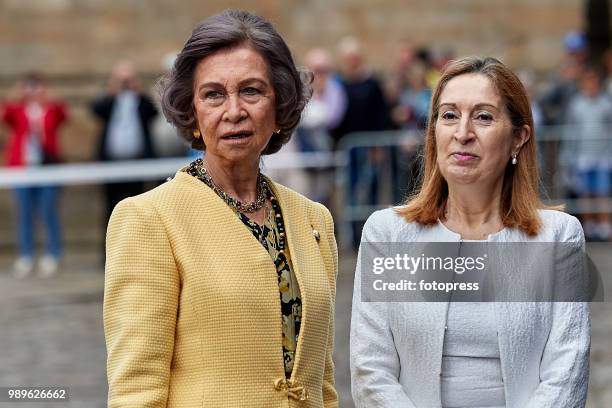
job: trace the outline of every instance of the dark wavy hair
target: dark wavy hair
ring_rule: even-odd
[[[250,46],[262,56],[267,64],[276,99],[276,120],[281,133],[274,133],[262,154],[274,154],[288,141],[299,122],[301,114],[311,95],[312,74],[297,68],[295,64],[289,48],[270,22],[247,11],[230,9],[205,19],[197,25],[176,59],[171,70],[158,81],[157,88],[160,98],[161,108],[167,120],[177,128],[182,136],[197,150],[206,150],[202,138],[193,138],[193,131],[198,128],[193,101],[193,85],[195,68],[202,59],[221,50],[246,45]]]

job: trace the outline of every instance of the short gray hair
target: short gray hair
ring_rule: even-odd
[[[182,50],[178,55],[171,70],[158,81],[157,87],[160,98],[161,108],[167,120],[177,128],[182,136],[196,149],[205,150],[203,138],[193,138],[193,131],[198,128],[193,103],[193,85],[195,68],[202,59],[220,50],[247,44],[259,53],[267,63],[270,77],[276,95],[276,120],[281,133],[274,133],[263,154],[271,154],[276,152],[288,141],[299,122],[302,112],[312,93],[312,74],[296,67],[289,48],[270,22],[254,14],[241,10],[231,9],[210,17],[197,24]]]

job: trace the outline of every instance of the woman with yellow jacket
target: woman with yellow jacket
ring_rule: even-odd
[[[310,94],[309,77],[297,71],[288,47],[268,21],[244,11],[230,10],[204,20],[194,30],[169,74],[160,82],[161,104],[165,115],[195,147],[206,151],[205,155],[179,171],[172,180],[144,194],[122,201],[112,214],[107,235],[107,258],[104,305],[104,323],[108,355],[109,407],[241,407],[338,407],[332,358],[335,286],[337,270],[337,252],[331,216],[326,208],[264,177],[259,171],[260,155],[276,153],[290,137]]]

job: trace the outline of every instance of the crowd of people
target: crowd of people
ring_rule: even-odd
[[[540,144],[539,164],[542,175],[548,182],[544,194],[550,197],[588,199],[609,197],[612,192],[612,143],[606,127],[612,122],[612,49],[599,58],[590,55],[587,39],[582,33],[570,32],[563,39],[564,54],[557,70],[540,76],[540,80],[536,82],[534,71],[519,68],[518,73],[530,97],[536,131],[544,137]],[[422,137],[430,109],[431,91],[439,79],[441,70],[455,56],[451,50],[434,52],[426,48],[419,48],[407,43],[401,46],[387,75],[378,77],[367,67],[366,54],[356,38],[346,38],[339,43],[338,52],[340,64],[335,71],[328,62],[322,71],[316,62],[309,62],[308,66],[326,87],[314,92],[322,95],[333,94],[333,98],[315,96],[317,112],[321,112],[316,130],[318,139],[326,131],[330,142],[318,144],[338,148],[340,139],[351,133],[393,130],[406,130]],[[398,202],[413,192],[420,162],[417,150],[395,146],[385,148],[375,147],[376,134],[372,133],[371,146],[366,148],[354,147],[349,152],[348,200],[356,204],[378,205],[379,180],[377,176],[381,163],[396,162],[392,167],[390,183],[401,181],[393,187],[393,201]],[[579,200],[575,207],[583,222],[587,239],[594,241],[609,241],[612,235],[609,213],[605,204],[598,206]],[[301,131],[314,133],[312,121],[303,120]],[[353,239],[356,244],[361,229],[358,222]],[[322,60],[333,60],[329,55]],[[338,113],[340,109],[344,110],[343,116]],[[310,118],[308,110],[304,118]]]
[[[309,50],[299,61],[313,75],[312,95],[293,138],[285,149],[300,152],[332,152],[344,148],[341,140],[348,134],[370,132],[372,146],[349,148],[347,195],[350,204],[380,205],[380,167],[392,161],[391,186],[393,201],[398,202],[413,191],[420,166],[419,153],[413,146],[407,149],[401,146],[375,147],[377,132],[402,130],[421,135],[426,126],[432,90],[438,81],[442,68],[455,57],[452,50],[434,50],[401,42],[385,75],[378,75],[368,65],[367,50],[356,37],[346,37],[340,41],[335,51],[320,47]],[[589,198],[609,197],[612,191],[612,144],[606,129],[612,118],[612,49],[598,61],[591,56],[584,34],[570,31],[563,39],[564,53],[557,70],[537,80],[532,71],[525,69],[517,71],[530,96],[536,129],[555,138],[553,154],[539,154],[541,172],[553,179],[559,198]],[[153,89],[147,90],[140,84],[135,64],[121,60],[113,67],[103,93],[91,103],[90,111],[101,127],[96,160],[107,161],[189,155],[196,156],[198,152],[180,140],[175,130],[158,111]],[[6,166],[33,166],[61,161],[59,128],[67,119],[67,104],[56,98],[48,98],[45,78],[39,74],[28,74],[23,78],[14,94],[8,96],[1,106],[2,119],[8,130],[4,151]],[[22,187],[15,189],[17,213],[19,257],[15,265],[16,276],[24,277],[34,271],[34,225],[38,215],[44,221],[48,247],[39,262],[39,273],[46,277],[57,272],[61,253],[61,224],[58,214],[58,186],[41,187]],[[279,173],[277,178],[317,201],[329,205],[333,189],[330,170],[314,168]],[[590,205],[579,210],[588,240],[608,241],[612,235],[610,217],[605,206],[594,208]],[[144,182],[118,182],[105,185],[105,227],[115,205],[124,198],[142,193],[145,189]],[[358,244],[362,223],[355,223],[353,242]],[[538,142],[540,149],[548,152],[551,143]],[[170,57],[166,69],[171,67],[174,58]]]
[[[519,69],[518,73],[530,97],[536,131],[547,137],[540,143],[539,166],[543,178],[547,181],[545,195],[557,198],[577,198],[587,199],[609,197],[612,192],[612,142],[606,130],[612,119],[612,49],[599,58],[589,55],[588,42],[583,34],[571,31],[563,39],[564,52],[558,69],[540,76],[537,82],[534,72],[528,69]],[[315,144],[337,149],[342,138],[351,133],[401,130],[410,131],[421,137],[426,124],[430,108],[431,92],[438,80],[443,67],[455,57],[452,50],[433,51],[425,47],[415,47],[410,43],[401,44],[390,70],[384,76],[376,76],[368,67],[364,50],[356,38],[344,38],[337,49],[340,64],[334,69],[332,56],[324,50],[313,50],[314,54],[326,56],[306,60],[307,66],[314,73],[316,83],[326,85],[315,87],[314,105],[312,111],[307,110],[299,130],[308,135],[316,134],[317,140],[329,140]],[[353,147],[349,151],[349,177],[347,181],[348,201],[353,204],[380,205],[378,195],[380,166],[391,164],[392,201],[397,203],[413,192],[419,174],[420,162],[418,151],[412,146],[374,147],[376,135],[372,132],[371,147]],[[612,235],[609,214],[605,205],[595,206],[579,200],[579,205],[575,206],[584,225],[587,239],[593,241],[609,241]],[[362,223],[354,223],[354,245],[358,242]],[[320,197],[324,203],[327,197]]]

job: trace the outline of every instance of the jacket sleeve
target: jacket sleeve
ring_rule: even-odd
[[[99,118],[104,121],[109,121],[112,112],[112,108],[114,100],[114,97],[109,95],[101,95],[92,102],[90,107],[93,114]]]
[[[337,408],[339,403],[337,391],[335,385],[335,369],[333,361],[333,355],[335,328],[334,320],[335,314],[336,285],[338,270],[338,254],[334,231],[333,219],[328,209],[321,205],[325,227],[325,231],[329,248],[329,255],[325,261],[329,276],[332,294],[330,315],[328,333],[328,341],[326,351],[322,393],[325,408]]]
[[[584,407],[586,403],[589,374],[590,334],[590,315],[589,304],[585,302],[557,302],[552,304],[552,326],[544,350],[540,364],[540,383],[527,404],[527,408],[575,408]],[[576,244],[571,247],[576,251],[584,251],[585,247],[584,237],[581,226],[576,218],[572,217],[569,227],[570,233],[568,241]],[[567,257],[581,263],[582,257],[575,253]],[[576,264],[574,268],[579,269],[580,265]]]
[[[368,243],[368,250],[383,250],[374,243],[381,243],[390,241],[377,231],[382,225],[376,225],[375,213],[365,224],[358,256],[355,274],[351,323],[350,345],[351,381],[353,399],[356,408],[416,408],[399,382],[400,362],[389,323],[386,302],[361,302],[361,265],[364,247],[364,243]]]
[[[68,120],[68,110],[65,103],[61,102],[57,102],[55,106],[55,121],[57,126],[59,126]]]
[[[9,126],[13,124],[14,118],[14,109],[11,103],[7,102],[3,102],[5,103],[0,103],[0,115],[2,122],[3,122]]]
[[[149,122],[155,118],[159,114],[153,100],[148,96],[142,93],[141,98],[142,109],[141,112],[143,114],[145,122]]]
[[[103,312],[104,328],[107,350],[107,372],[109,387],[108,408],[133,407],[166,407],[170,374],[174,345],[175,328],[180,288],[180,280],[172,250],[163,225],[155,209],[130,197],[118,204],[111,217],[108,228]]]

